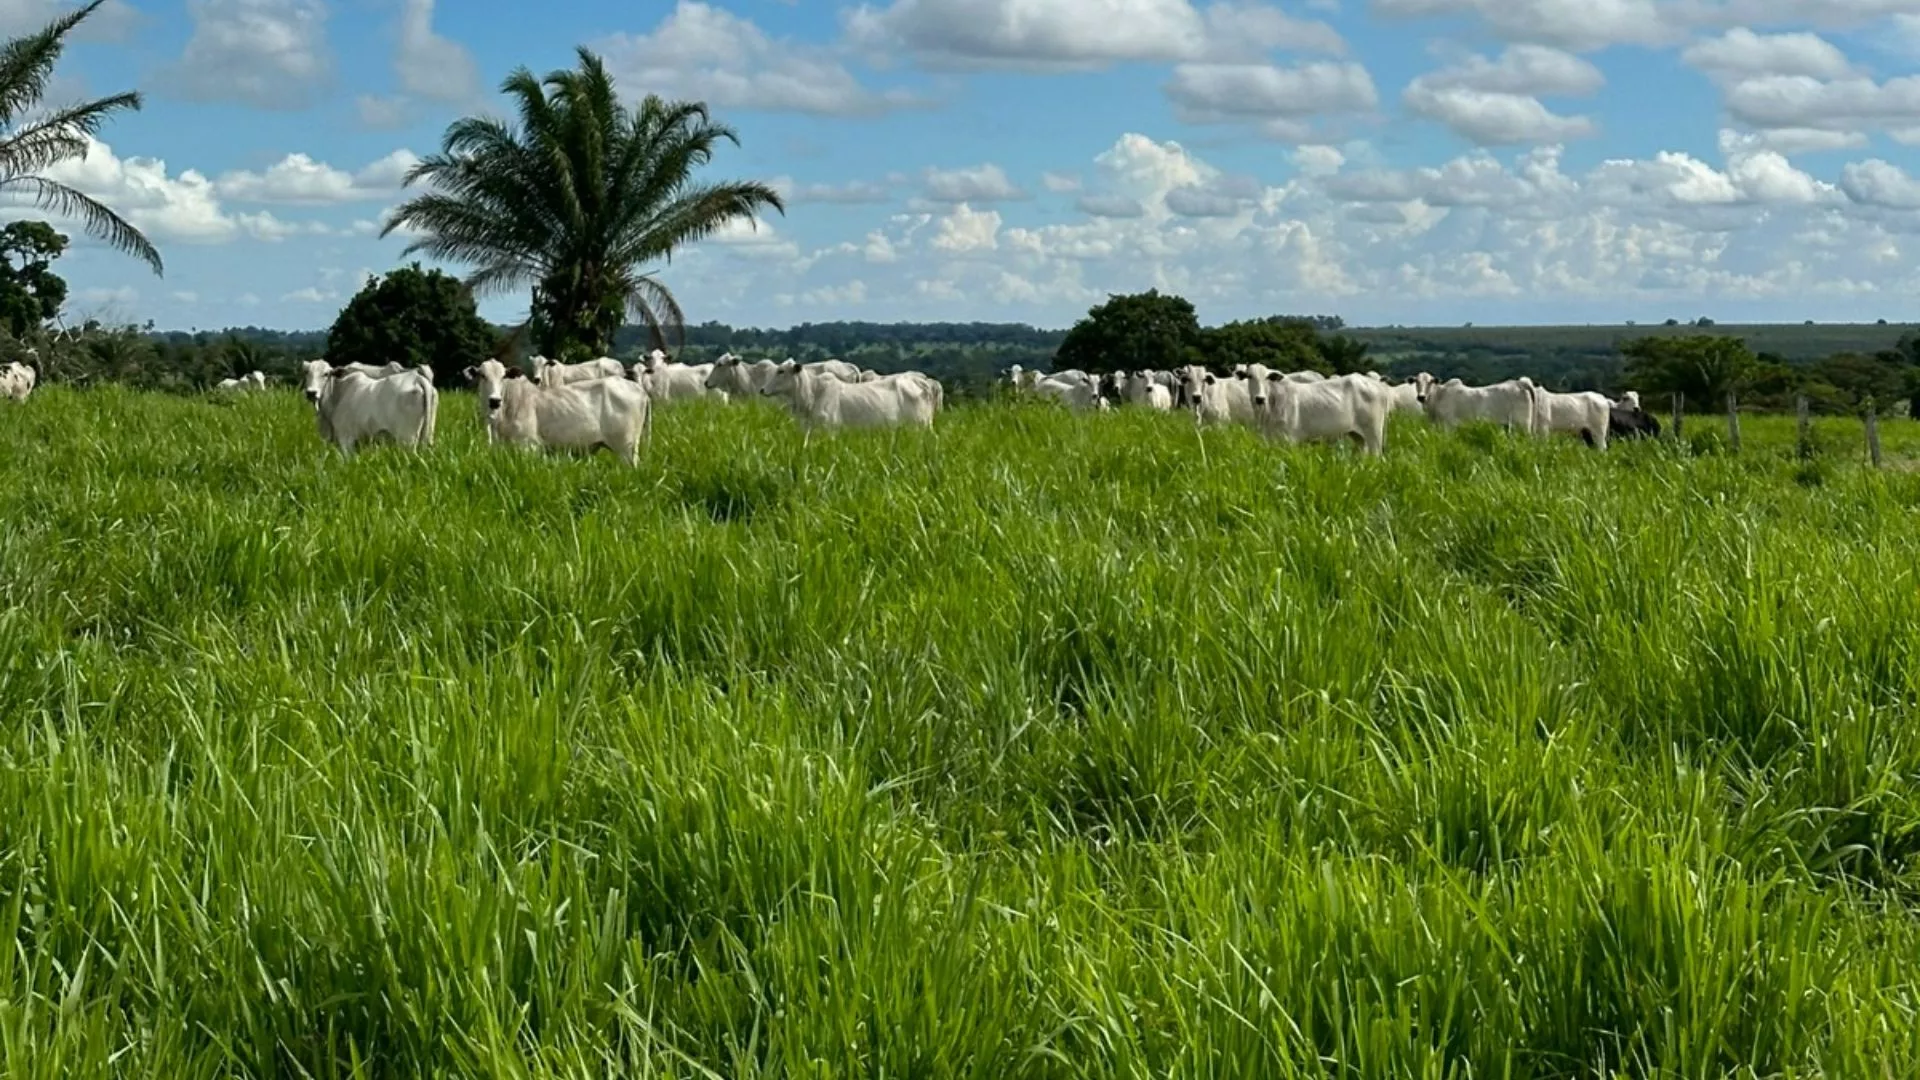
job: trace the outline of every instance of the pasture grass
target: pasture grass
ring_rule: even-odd
[[[663,409],[640,466],[486,447],[468,394],[443,396],[439,445],[418,456],[381,446],[346,462],[318,442],[307,407],[286,391],[222,402],[51,387],[0,416],[0,954],[0,1075],[12,1077],[1854,1077],[1898,1075],[1920,1059],[1920,862],[1918,474],[1862,468],[1857,429],[1822,420],[1823,455],[1798,462],[1789,419],[1750,419],[1740,457],[1702,440],[1609,451],[1395,421],[1384,460],[1336,448],[1283,448],[1175,418],[999,404],[955,409],[933,433],[802,434],[762,407]],[[1920,455],[1920,423],[1885,425],[1895,465]]]

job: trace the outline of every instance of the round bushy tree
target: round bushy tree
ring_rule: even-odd
[[[67,283],[50,269],[52,261],[60,257],[68,246],[68,239],[44,221],[15,221],[0,229],[0,324],[16,338],[24,338],[58,313],[67,298]]]
[[[1184,298],[1152,289],[1143,293],[1111,296],[1105,303],[1095,306],[1069,330],[1055,354],[1055,369],[1078,368],[1095,374],[1123,370],[1168,369],[1195,362],[1203,338],[1193,305]]]
[[[368,280],[337,317],[328,334],[327,357],[333,364],[364,363],[378,365],[396,361],[410,367],[425,364],[433,369],[436,383],[442,386],[462,385],[462,369],[497,354],[500,335],[478,315],[472,294],[459,280],[438,270],[422,270],[417,263]]]

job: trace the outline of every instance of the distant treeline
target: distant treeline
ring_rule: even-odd
[[[1816,410],[1840,409],[1872,388],[1891,388],[1912,359],[1890,356],[1914,339],[1912,323],[1714,325],[1703,320],[1654,326],[1344,327],[1336,317],[1307,319],[1322,331],[1336,331],[1368,347],[1365,366],[1402,378],[1420,371],[1481,384],[1525,374],[1552,388],[1615,391],[1626,385],[1627,356],[1635,341],[1715,335],[1738,339],[1758,358],[1767,394],[1753,403],[1762,407],[1796,388],[1813,390]],[[963,393],[980,390],[1011,365],[1048,369],[1067,332],[1015,323],[806,323],[783,329],[744,328],[711,322],[687,327],[680,358],[695,363],[730,351],[745,356],[812,360],[835,356],[879,371],[923,370]],[[247,326],[218,331],[146,331],[152,354],[129,366],[107,365],[100,375],[187,389],[257,366],[275,375],[291,372],[296,361],[325,353],[326,333]],[[629,326],[616,338],[616,354],[630,361],[647,351],[644,329]],[[135,375],[143,366],[166,377],[149,381]]]

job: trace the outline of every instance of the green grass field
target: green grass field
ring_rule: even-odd
[[[1396,420],[1384,460],[1328,448],[1282,448],[1164,416],[1075,417],[1035,405],[959,408],[930,433],[803,438],[784,416],[756,407],[663,410],[640,467],[487,448],[468,394],[442,398],[440,445],[419,456],[384,447],[341,461],[289,391],[225,403],[56,387],[0,412],[0,1019],[0,1074],[9,1077],[1408,1077],[1891,1076],[1920,1061],[1920,578],[1920,423],[1888,424],[1889,469],[1863,468],[1856,424],[1828,423],[1811,465],[1790,454],[1791,420],[1753,419],[1740,458],[1701,443],[1586,449]]]

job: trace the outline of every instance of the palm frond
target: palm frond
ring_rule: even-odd
[[[67,34],[97,9],[106,0],[91,1],[55,19],[37,32],[12,39],[0,46],[0,125],[10,125],[25,110],[42,99],[56,63],[63,51]]]
[[[110,116],[123,110],[139,110],[143,101],[138,92],[128,92],[60,109],[23,127],[0,140],[0,178],[35,173],[56,163],[85,155],[90,146],[90,140]]]
[[[478,297],[504,291],[533,280],[533,274],[525,265],[503,262],[485,266],[469,275],[463,282],[469,292]]]
[[[651,348],[666,349],[670,345],[677,351],[685,346],[685,315],[670,290],[654,276],[642,274],[627,282],[625,302],[628,310],[639,318],[648,331]],[[663,332],[667,326],[673,328],[674,338],[670,343]]]
[[[757,220],[770,210],[784,214],[785,204],[777,192],[762,183],[747,181],[700,186],[684,192],[667,205],[658,208],[644,226],[634,232],[635,246],[624,252],[636,261],[647,262],[663,258],[680,247],[706,239],[723,227],[739,220]]]
[[[157,250],[141,232],[103,204],[83,193],[62,183],[36,176],[19,176],[0,181],[0,188],[23,187],[31,191],[37,205],[60,215],[80,219],[86,231],[115,249],[139,258],[148,263],[157,276],[164,276],[163,262]]]

